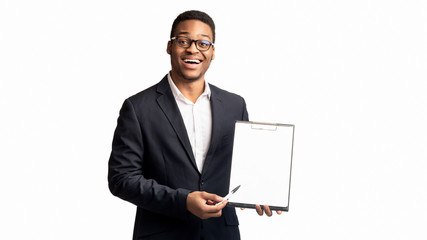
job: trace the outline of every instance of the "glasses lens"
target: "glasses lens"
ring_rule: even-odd
[[[200,50],[208,50],[211,44],[209,41],[203,40],[199,40],[195,43],[197,43],[197,48]]]
[[[190,46],[191,40],[189,38],[183,37],[178,37],[177,40],[178,45],[182,47],[187,48]]]

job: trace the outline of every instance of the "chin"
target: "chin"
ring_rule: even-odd
[[[192,82],[202,79],[202,76],[204,75],[199,75],[195,76],[191,75],[183,75],[183,78],[187,81]]]
[[[199,77],[195,78],[197,77],[193,78],[186,78],[188,77],[184,78],[186,81],[190,82],[194,82],[199,80],[201,78]]]

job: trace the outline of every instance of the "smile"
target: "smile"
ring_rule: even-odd
[[[194,64],[198,64],[202,62],[201,61],[197,59],[184,59],[183,61],[186,63]]]

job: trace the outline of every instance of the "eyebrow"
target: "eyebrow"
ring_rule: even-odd
[[[199,34],[198,36],[206,37],[210,39],[208,40],[211,40],[211,37],[209,35],[203,34]],[[183,34],[184,35],[188,35],[191,33],[187,32],[180,32],[176,34],[178,35]]]

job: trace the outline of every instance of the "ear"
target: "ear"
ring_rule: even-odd
[[[212,46],[212,56],[211,61],[215,59],[215,46]]]
[[[171,54],[172,42],[170,41],[168,41],[167,46],[167,53],[170,55]]]

